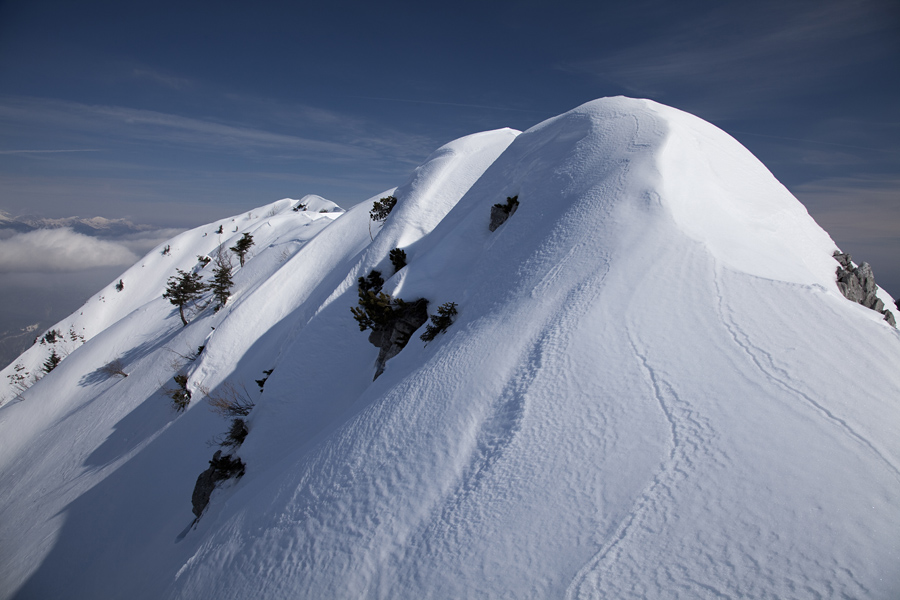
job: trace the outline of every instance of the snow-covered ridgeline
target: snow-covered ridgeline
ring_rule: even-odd
[[[326,200],[283,201],[181,234],[124,273],[121,293],[111,284],[57,328],[82,330],[87,340],[15,402],[0,409],[0,587],[5,597],[270,598],[281,597],[573,597],[894,597],[900,586],[895,566],[899,550],[900,450],[897,443],[900,338],[880,314],[844,299],[835,285],[834,242],[758,161],[726,134],[691,115],[647,101],[614,98],[591,102],[523,132],[501,130],[468,136],[439,149],[403,184],[340,214]],[[442,302],[456,302],[460,313],[451,327],[426,346],[416,335],[373,383],[375,350],[352,319],[357,277],[382,270],[386,292],[405,299],[428,298],[432,314]],[[249,433],[235,453],[248,466],[243,478],[223,483],[194,527],[189,494],[214,451],[204,443],[229,425],[204,407],[199,391],[246,383],[256,407],[246,417]],[[199,268],[196,257],[231,245],[246,231],[256,242],[225,309],[199,311],[187,328],[161,294],[174,270]],[[195,400],[179,415],[160,391],[177,371],[186,375]],[[492,234],[487,226],[491,206],[513,195],[520,201],[514,216]],[[368,219],[373,202],[392,192],[398,204],[383,225]],[[103,377],[98,368],[121,357],[129,377]],[[395,275],[387,254],[403,247],[409,264]],[[33,369],[47,349],[38,345],[20,358]],[[252,382],[271,369],[262,394]]]

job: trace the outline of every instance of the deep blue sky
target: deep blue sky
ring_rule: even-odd
[[[126,217],[163,226],[191,226],[284,197],[316,192],[346,207],[403,182],[410,170],[441,144],[472,132],[508,126],[521,130],[594,98],[619,94],[649,98],[689,111],[723,128],[747,146],[796,194],[843,248],[872,263],[880,283],[897,296],[900,290],[900,161],[900,4],[896,0],[741,2],[420,2],[169,2],[0,0],[0,209],[17,215]]]

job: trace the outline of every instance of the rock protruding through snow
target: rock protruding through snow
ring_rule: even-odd
[[[837,269],[836,274],[838,287],[843,295],[848,299],[884,315],[884,319],[892,326],[896,326],[896,322],[892,313],[884,307],[884,302],[877,295],[877,287],[871,266],[864,261],[856,268],[853,264],[851,254],[835,252],[834,257],[840,265]]]
[[[387,360],[397,355],[406,345],[414,332],[428,320],[427,308],[428,302],[423,298],[410,303],[405,303],[393,312],[391,320],[383,326],[376,326],[369,336],[368,341],[380,349],[376,364],[375,379],[383,373]]]
[[[499,203],[492,205],[490,216],[489,230],[493,232],[508,220],[516,211],[519,205],[518,196],[507,197],[506,204]]]
[[[209,468],[198,476],[192,496],[192,510],[198,519],[209,502],[212,493],[218,483],[233,477],[240,477],[244,474],[245,466],[241,460],[230,455],[222,456],[222,450],[217,450],[210,462]]]

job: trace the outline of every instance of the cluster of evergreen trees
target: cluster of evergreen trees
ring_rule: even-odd
[[[372,270],[367,277],[358,277],[358,305],[350,309],[361,331],[372,330],[368,341],[380,348],[376,379],[384,369],[384,362],[405,346],[411,333],[428,319],[426,308],[428,301],[423,298],[410,303],[381,291],[385,282],[379,270]],[[438,308],[438,314],[430,316],[432,322],[420,337],[426,343],[432,341],[452,324],[458,314],[456,302],[446,302]],[[385,222],[397,203],[397,197],[389,196],[374,202],[370,214],[370,237],[371,233],[371,222]],[[389,258],[396,274],[407,265],[407,255],[403,249],[396,247],[389,251]],[[508,198],[508,205],[518,204],[516,198]]]
[[[176,269],[177,274],[169,278],[166,290],[162,296],[179,308],[179,314],[184,326],[189,325],[184,311],[185,307],[200,300],[206,291],[211,291],[218,308],[224,306],[229,298],[233,281],[233,266],[230,255],[220,249],[214,261],[213,276],[209,283],[203,281],[202,276],[198,273]],[[245,232],[239,241],[230,250],[238,256],[242,268],[250,247],[254,244],[252,236]]]

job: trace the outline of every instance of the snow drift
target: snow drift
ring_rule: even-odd
[[[121,293],[111,285],[56,328],[85,336],[65,340],[68,357],[0,412],[0,595],[6,598],[501,598],[896,597],[900,589],[900,446],[897,442],[900,336],[878,313],[842,298],[835,281],[834,242],[756,159],[728,135],[695,117],[649,101],[614,98],[594,101],[520,133],[505,129],[468,136],[439,149],[405,183],[344,212],[322,198],[289,199],[186,232],[126,270]],[[356,280],[376,268],[385,276],[384,292],[403,299],[427,298],[431,314],[444,302],[458,303],[454,325],[427,345],[415,336],[373,382],[376,352],[349,314],[357,299]],[[205,443],[229,427],[202,402],[202,392],[244,383],[253,401],[246,440],[233,452],[247,465],[244,477],[219,485],[199,521],[192,523],[191,490],[215,450]],[[245,267],[236,271],[233,296],[221,311],[198,310],[187,328],[161,294],[176,268],[208,272],[196,258],[230,246],[246,231],[256,241]],[[179,415],[160,391],[177,371],[186,374],[194,401]],[[493,233],[488,230],[490,207],[513,196],[521,203],[512,217]],[[384,224],[370,222],[373,201],[392,193],[399,202]],[[49,350],[38,343],[15,363],[35,372]],[[387,255],[395,246],[405,250],[408,265],[395,274]],[[104,377],[101,367],[119,357],[129,377]],[[252,382],[272,370],[260,393]]]

